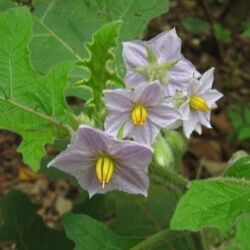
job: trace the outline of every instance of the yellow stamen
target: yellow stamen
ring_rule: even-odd
[[[114,162],[110,157],[106,156],[100,156],[96,163],[96,174],[98,179],[102,185],[102,188],[106,187],[105,186],[106,183],[107,185],[110,181],[112,177],[114,170]]]
[[[147,115],[148,117],[147,111],[145,107],[143,105],[139,104],[140,105],[136,105],[133,109],[131,113],[131,119],[134,125],[138,125],[140,126],[144,125],[145,121],[146,123]]]
[[[192,96],[189,104],[191,108],[195,109],[194,110],[206,112],[210,110],[209,106],[208,105],[204,99],[198,96]]]

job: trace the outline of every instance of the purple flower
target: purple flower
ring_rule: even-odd
[[[199,77],[200,75],[196,70],[192,63],[185,59],[181,53],[181,40],[176,33],[175,29],[160,34],[147,42],[138,40],[130,42],[123,42],[123,57],[128,71],[125,78],[126,87],[139,87],[143,84],[157,80],[159,80],[164,87],[165,93],[167,95],[173,95],[176,90],[181,90],[186,89],[189,81],[194,77]]]
[[[161,128],[171,127],[180,117],[179,111],[165,103],[162,93],[162,88],[159,82],[158,82],[140,86],[142,87],[135,90],[129,89],[131,90],[124,89],[108,90],[104,91],[105,103],[108,110],[108,115],[105,124],[105,130],[115,137],[118,136],[119,131],[123,132],[123,138],[130,137],[139,142],[149,145],[153,144],[156,137],[159,133]]]
[[[215,102],[220,99],[223,95],[218,91],[214,89],[211,89],[214,77],[214,68],[211,68],[202,75],[199,81],[196,79],[191,80],[188,86],[187,92],[187,96],[185,102],[180,106],[180,110],[184,118],[183,123],[183,127],[185,135],[189,138],[192,132],[195,130],[199,133],[201,133],[201,125],[206,127],[211,128],[210,120],[211,112],[212,108],[216,107]]]
[[[140,194],[147,196],[147,191],[149,184],[147,173],[148,173],[148,167],[151,161],[152,155],[152,150],[148,147],[134,142],[126,141],[121,141],[114,138],[106,133],[87,126],[80,126],[78,130],[72,139],[71,143],[66,150],[61,153],[53,160],[48,165],[48,167],[53,166],[74,176],[82,187],[83,188],[88,191],[90,197],[97,193],[104,193],[115,189],[129,193]]]

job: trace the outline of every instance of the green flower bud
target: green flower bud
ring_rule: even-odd
[[[172,149],[178,158],[182,156],[182,155],[185,151],[187,147],[187,142],[184,136],[180,133],[176,131],[172,130],[164,130],[164,136],[171,149]]]
[[[84,113],[82,112],[78,115],[73,114],[72,112],[68,112],[68,115],[70,122],[71,127],[75,130],[79,127],[79,125],[83,124],[88,125],[93,127],[95,126],[95,122],[91,119]]]
[[[174,157],[173,153],[171,149],[164,138],[163,137],[159,135],[156,139],[156,140],[153,146],[154,150],[154,160],[160,167],[164,168],[173,169],[174,167]]]

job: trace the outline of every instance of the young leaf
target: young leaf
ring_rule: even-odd
[[[64,90],[67,85],[67,77],[72,65],[66,64],[55,67],[50,71],[46,77],[39,76],[32,68],[29,63],[29,56],[27,52],[27,46],[32,34],[32,18],[26,8],[18,8],[12,9],[5,13],[0,13],[0,38],[1,36],[0,50],[0,128],[10,130],[16,132],[22,136],[23,140],[18,150],[23,154],[24,162],[30,166],[35,171],[39,170],[40,161],[44,153],[44,144],[53,142],[59,129],[67,132],[69,128],[65,123],[67,118],[65,111],[67,109],[64,96]]]
[[[93,36],[92,43],[87,43],[86,47],[89,52],[89,59],[79,62],[78,64],[88,68],[90,72],[90,77],[86,80],[81,81],[78,85],[83,86],[87,86],[94,90],[93,93],[93,101],[96,107],[103,108],[103,105],[99,106],[102,104],[102,92],[106,87],[108,81],[122,84],[122,81],[114,70],[112,69],[110,64],[114,62],[114,56],[111,50],[117,46],[116,43],[121,25],[121,21],[116,21],[102,26]]]
[[[32,62],[39,71],[46,73],[51,66],[66,60],[77,61],[87,55],[87,51],[82,51],[82,46],[83,42],[90,41],[93,34],[104,24],[111,21],[122,20],[123,24],[121,31],[121,41],[130,40],[142,37],[149,21],[155,17],[167,12],[168,8],[168,0],[142,0],[138,1],[130,0],[94,0],[88,1],[76,0],[72,1],[64,0],[32,0],[35,9],[34,14],[35,23],[34,34],[31,44],[32,53],[31,54]]]
[[[224,176],[229,177],[241,178],[250,179],[250,156],[246,156],[248,157],[243,157],[237,160],[233,165],[228,168],[224,174]]]
[[[16,191],[10,191],[0,202],[0,222],[1,220],[0,229],[0,242],[7,241],[15,241],[16,249],[21,250],[28,250],[26,249],[35,250],[52,250],[56,249],[71,250],[73,246],[72,242],[66,238],[64,231],[60,230],[60,231],[53,230],[47,227],[42,220],[36,213],[37,207],[31,203],[25,195],[20,193]]]
[[[86,215],[81,214],[67,214],[63,216],[62,221],[67,234],[68,238],[74,241],[76,245],[74,250],[82,250],[97,249],[108,250],[112,249],[123,250],[129,249],[129,246],[133,245],[133,241],[126,239],[115,234],[105,225],[97,221]]]
[[[232,225],[237,217],[242,213],[249,211],[250,205],[250,183],[246,181],[229,178],[222,178],[220,179],[215,179],[192,182],[190,189],[187,192],[181,199],[177,206],[177,208],[171,222],[172,229],[181,230],[188,230],[197,231],[205,227],[228,228]]]

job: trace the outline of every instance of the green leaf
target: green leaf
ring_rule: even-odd
[[[13,7],[15,7],[15,5],[12,1],[8,0],[0,0],[0,12],[5,11]]]
[[[241,178],[250,179],[250,156],[246,156],[248,157],[243,157],[237,160],[233,165],[228,168],[224,174],[224,176],[229,177]]]
[[[235,242],[238,247],[240,247],[241,250],[250,250],[249,238],[250,232],[250,215],[248,214],[246,214],[242,216],[237,220],[236,229],[236,235]]]
[[[176,194],[171,193],[164,187],[152,184],[150,186],[148,197],[146,198],[139,196],[132,196],[128,194],[119,192],[111,192],[106,194],[105,196],[101,195],[95,195],[92,199],[88,199],[88,194],[84,195],[87,197],[76,206],[74,212],[77,213],[83,213],[95,218],[96,219],[104,222],[108,220],[109,226],[115,233],[124,237],[129,237],[134,239],[137,243],[164,229],[168,228],[170,219],[174,211],[177,200]],[[177,238],[173,237],[167,241],[159,242],[158,247],[152,249],[168,249],[169,245],[173,249],[178,249],[193,250],[192,246],[189,245],[184,235]]]
[[[134,244],[133,241],[124,238],[119,236],[114,233],[105,225],[97,221],[86,215],[71,214],[67,214],[63,216],[62,221],[67,234],[68,238],[74,241],[76,245],[74,250],[78,250],[101,249],[106,250],[115,249],[120,250],[124,249],[124,250],[128,249],[132,241],[132,245]]]
[[[111,67],[111,63],[113,63],[114,59],[114,55],[112,51],[117,45],[116,43],[121,25],[121,21],[116,21],[102,26],[93,36],[92,43],[87,43],[86,47],[89,53],[89,59],[84,60],[79,62],[78,64],[88,68],[90,72],[90,77],[82,82],[78,83],[78,86],[87,86],[94,90],[93,93],[93,101],[99,112],[103,107],[102,98],[103,94],[103,90],[107,88],[107,82],[113,82],[122,84],[122,81],[117,74]]]
[[[45,144],[53,142],[58,132],[64,130],[66,134],[69,128],[65,123],[67,119],[65,112],[67,108],[64,96],[64,90],[67,86],[67,77],[72,65],[66,64],[55,67],[50,71],[46,77],[39,76],[32,68],[29,63],[29,56],[27,52],[27,46],[32,33],[32,18],[26,8],[18,8],[12,9],[5,13],[0,14],[0,35],[1,39],[0,48],[0,62],[1,66],[0,71],[0,128],[10,130],[16,132],[22,136],[23,140],[18,150],[23,154],[24,162],[30,166],[36,172],[39,168],[41,159],[44,154],[44,148]]]
[[[215,34],[216,38],[220,41],[224,43],[229,43],[231,40],[231,34],[230,30],[226,28],[222,25],[218,23],[215,23],[213,26],[213,27]]]
[[[241,33],[241,37],[244,38],[249,39],[250,37],[250,22],[247,22],[245,25],[244,31]]]
[[[196,17],[188,17],[190,18],[186,18],[182,23],[183,26],[185,30],[189,33],[193,35],[200,35],[205,33],[208,32],[209,28],[209,24],[208,22]]]
[[[0,242],[7,241],[15,241],[16,245],[16,249],[21,250],[28,250],[26,249],[35,250],[52,250],[56,249],[71,250],[73,246],[72,242],[67,239],[63,230],[53,230],[47,227],[42,220],[42,218],[37,215],[37,207],[29,201],[25,195],[20,193],[16,191],[10,191],[4,198],[0,200]]]
[[[121,41],[134,39],[142,37],[149,21],[153,18],[167,12],[168,8],[168,1],[156,0],[142,0],[138,1],[134,0],[76,0],[72,1],[64,0],[37,0],[33,2],[35,8],[34,15],[35,22],[34,35],[31,44],[32,51],[31,56],[34,67],[45,74],[51,66],[66,60],[77,61],[87,55],[87,51],[82,51],[82,44],[87,41],[90,41],[93,34],[104,24],[111,21],[122,20],[123,24],[121,31]]]
[[[205,227],[213,227],[225,229],[230,227],[238,216],[242,213],[249,211],[250,205],[250,183],[247,181],[230,178],[222,178],[218,179],[215,179],[192,182],[190,189],[187,192],[181,199],[177,206],[177,208],[171,222],[172,229],[181,230],[188,230],[197,231]]]
[[[243,141],[250,138],[250,108],[248,107],[247,107],[234,106],[229,109],[229,117],[231,121],[236,129],[238,139],[242,141]]]

